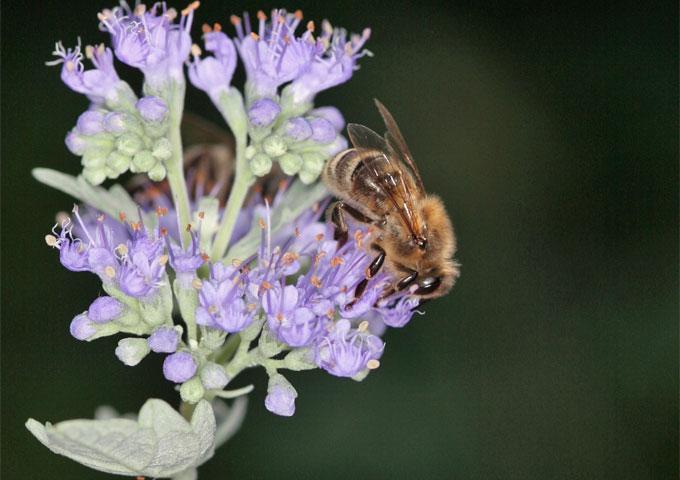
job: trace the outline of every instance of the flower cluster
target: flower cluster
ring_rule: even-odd
[[[387,287],[394,281],[385,270],[367,280],[365,272],[373,259],[370,246],[377,231],[363,224],[351,224],[349,242],[335,242],[333,227],[321,218],[329,193],[316,181],[329,157],[346,148],[343,117],[336,107],[314,107],[315,94],[349,80],[356,68],[370,31],[355,36],[324,21],[318,34],[312,21],[302,25],[302,13],[273,10],[269,16],[259,11],[254,26],[247,15],[230,17],[236,35],[231,39],[218,24],[202,26],[204,51],[191,41],[190,31],[198,1],[178,13],[161,2],[148,9],[141,3],[130,9],[127,4],[99,13],[100,29],[110,34],[112,45],[66,49],[59,42],[55,50],[63,81],[71,89],[87,96],[91,104],[65,138],[68,149],[81,157],[82,173],[78,179],[56,172],[37,168],[35,178],[73,194],[80,202],[69,216],[62,214],[45,243],[58,250],[60,263],[68,270],[98,275],[104,292],[71,321],[70,333],[83,342],[120,333],[128,335],[119,341],[114,354],[127,366],[137,365],[152,352],[164,355],[162,375],[177,386],[183,403],[204,412],[206,402],[218,412],[217,398],[234,398],[249,392],[251,387],[225,391],[243,369],[262,366],[269,378],[265,407],[276,415],[293,416],[298,393],[281,371],[320,368],[330,374],[359,381],[378,366],[385,346],[381,336],[387,327],[402,327],[409,321],[419,301],[407,291],[397,292]],[[194,175],[198,188],[188,189],[184,174],[181,130],[185,85],[185,65],[191,84],[207,93],[230,128],[235,139],[234,166],[226,206],[215,194],[204,175]],[[147,174],[147,195],[133,198],[118,184],[107,190],[97,185],[128,171]],[[114,59],[143,72],[143,96],[138,96],[116,73]],[[264,193],[252,186],[271,169],[277,161],[281,178],[278,189]],[[130,473],[127,464],[105,467],[61,446],[53,450],[112,473]],[[239,57],[248,75],[243,94],[230,83]],[[175,475],[177,464],[136,470],[155,476]],[[210,444],[181,465],[192,469],[207,459]],[[214,429],[202,437],[198,429],[187,433],[214,441]],[[82,51],[95,68],[85,70]],[[101,425],[95,436],[109,428]]]

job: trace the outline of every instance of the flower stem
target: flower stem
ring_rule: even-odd
[[[183,149],[180,128],[184,104],[185,84],[173,81],[170,88],[169,99],[169,123],[168,138],[172,147],[172,157],[165,162],[168,181],[177,213],[178,227],[181,237],[182,244],[185,248],[191,241],[190,234],[185,228],[190,222],[190,206],[184,173]]]
[[[250,169],[245,156],[245,150],[247,146],[247,121],[242,96],[235,88],[222,94],[216,104],[222,115],[234,134],[236,154],[235,177],[217,235],[213,246],[211,258],[214,262],[222,259],[228,247],[238,215],[246,198],[249,188],[254,182],[255,178]]]

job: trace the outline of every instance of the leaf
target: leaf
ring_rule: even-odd
[[[150,398],[140,410],[138,420],[121,419],[91,420],[80,419],[61,422],[55,425],[48,423],[43,425],[31,418],[27,421],[26,426],[36,438],[53,452],[65,456],[94,469],[113,474],[131,476],[164,477],[187,473],[211,456],[214,446],[216,426],[214,413],[209,403],[203,399],[197,406],[190,423],[164,401]]]
[[[55,170],[44,168],[36,168],[31,171],[35,179],[42,183],[65,193],[117,220],[119,212],[124,212],[130,218],[134,218],[138,215],[137,205],[127,193],[124,188],[119,185],[113,185],[110,190],[97,186],[93,186],[80,176],[76,177]]]
[[[306,185],[296,180],[284,194],[284,199],[271,211],[271,236],[273,237],[283,228],[290,225],[306,210],[330,194],[322,183],[318,182],[312,185]],[[228,250],[225,259],[244,259],[256,252],[260,242],[261,231],[258,218],[255,218],[249,232]]]

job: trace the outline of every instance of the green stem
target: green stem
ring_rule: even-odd
[[[225,253],[229,244],[237,218],[247,195],[249,188],[254,182],[255,178],[252,173],[245,157],[248,137],[247,130],[247,119],[242,97],[236,89],[232,89],[223,93],[216,104],[222,115],[234,134],[236,153],[235,178],[214,244],[211,257],[213,261],[221,260]]]
[[[172,82],[169,97],[169,122],[168,139],[171,143],[172,155],[165,163],[167,176],[178,218],[178,228],[180,232],[183,247],[189,245],[191,240],[190,234],[185,228],[190,222],[190,206],[184,173],[183,149],[180,128],[184,104],[185,83]]]

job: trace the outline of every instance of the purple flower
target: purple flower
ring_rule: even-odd
[[[310,111],[310,115],[316,117],[320,117],[324,118],[329,121],[337,132],[341,132],[345,126],[345,122],[344,118],[342,114],[337,108],[331,106],[327,106],[314,109]]]
[[[239,17],[232,16],[231,20],[236,28],[238,38],[236,44],[246,71],[248,86],[252,93],[254,98],[274,97],[279,86],[294,79],[308,64],[317,50],[317,46],[309,30],[300,37],[295,37],[295,31],[302,19],[302,14],[298,11],[293,14],[289,14],[284,10],[273,10],[271,14],[271,20],[267,22],[267,17],[262,11],[258,12],[258,27],[257,32],[251,30],[249,18],[245,15],[243,23]]]
[[[308,121],[301,117],[295,117],[287,120],[284,127],[284,134],[293,140],[297,142],[303,141],[312,136],[312,127]]]
[[[295,400],[298,395],[294,387],[280,374],[275,374],[270,377],[268,388],[268,393],[265,399],[265,407],[271,412],[277,415],[284,416],[292,416],[295,412]]]
[[[166,357],[163,364],[163,373],[165,378],[175,383],[183,383],[192,378],[195,374],[197,370],[197,365],[191,354],[187,352],[176,352]]]
[[[158,2],[148,12],[143,4],[138,4],[132,11],[125,3],[111,10],[105,10],[99,14],[100,28],[110,33],[115,54],[122,62],[139,69],[144,73],[147,83],[158,87],[170,80],[183,82],[183,64],[189,54],[191,47],[191,38],[189,34],[193,19],[193,12],[198,6],[198,2],[193,2],[181,12],[181,18],[178,24],[172,23],[177,14],[174,10],[166,8],[165,3]]]
[[[295,286],[289,285],[282,287],[276,285],[266,291],[262,298],[262,306],[267,316],[269,328],[280,341],[292,347],[299,347],[309,345],[321,331],[323,324],[311,309],[303,305],[298,290]]]
[[[158,328],[151,334],[147,340],[148,345],[153,352],[160,353],[172,353],[176,351],[180,340],[178,331],[173,328],[164,326]]]
[[[394,306],[378,308],[377,310],[381,316],[383,321],[387,326],[395,328],[403,328],[410,320],[412,318],[414,309],[418,307],[419,301],[418,297],[404,296],[398,300]]]
[[[152,96],[147,96],[137,100],[136,107],[143,119],[149,122],[162,122],[166,117],[168,112],[168,108],[164,100],[158,97]]]
[[[202,266],[205,262],[207,257],[199,251],[200,240],[199,239],[199,233],[192,230],[190,233],[192,240],[191,245],[185,250],[178,244],[171,244],[168,238],[168,249],[170,260],[170,265],[177,275],[177,279],[181,282],[184,288],[189,288],[192,281],[195,277],[196,270]]]
[[[168,257],[164,255],[156,257],[149,257],[142,252],[136,252],[127,258],[120,271],[118,278],[120,289],[126,294],[134,297],[141,298],[147,297],[161,285],[161,281],[165,273],[165,264],[167,263]]]
[[[316,94],[321,91],[343,83],[350,79],[354,71],[358,68],[356,60],[369,53],[362,47],[370,36],[370,29],[365,29],[361,35],[352,34],[348,42],[347,37],[347,32],[343,29],[333,27],[325,20],[322,24],[322,33],[318,39],[318,43],[322,46],[321,50],[317,53],[309,66],[289,86],[289,92],[295,103],[303,103],[312,101]]]
[[[110,50],[102,45],[95,47],[86,47],[86,54],[96,68],[89,70],[85,70],[82,60],[83,56],[79,45],[71,49],[65,49],[61,42],[57,42],[53,54],[59,59],[46,63],[50,65],[62,64],[61,78],[68,87],[77,92],[85,95],[94,103],[101,104],[109,100],[114,100],[117,96],[116,88],[120,81],[113,65],[113,55]]]
[[[281,111],[280,106],[273,100],[265,98],[254,101],[248,110],[248,116],[250,123],[256,127],[266,127],[273,123]]]
[[[332,331],[319,341],[315,351],[315,361],[318,366],[334,376],[345,377],[353,377],[364,370],[375,368],[380,364],[376,362],[382,354],[385,345],[377,336],[356,330],[352,330],[348,320],[340,319],[335,325]]]
[[[90,306],[87,313],[88,318],[93,322],[99,324],[107,323],[115,319],[120,316],[124,309],[124,305],[114,298],[109,296],[101,296],[94,300]]]
[[[239,271],[232,267],[226,267],[221,263],[217,263],[212,266],[210,279],[203,281],[199,293],[199,305],[196,310],[196,318],[197,324],[222,330],[229,333],[239,332],[248,326],[254,318],[254,306],[248,305],[242,297],[245,289]]]
[[[70,325],[70,332],[73,337],[79,340],[87,340],[96,333],[96,330],[93,323],[92,323],[85,312],[76,316],[72,321]]]
[[[193,61],[189,64],[188,73],[191,83],[196,87],[207,92],[214,102],[218,102],[220,93],[228,90],[237,64],[237,54],[232,40],[218,29],[213,30],[205,24],[204,29],[204,39],[205,49],[214,55],[199,59],[200,49],[196,48],[192,49]]]
[[[72,271],[89,271],[88,254],[86,245],[79,239],[73,237],[72,232],[73,227],[69,218],[66,218],[61,225],[61,232],[57,235],[55,226],[52,231],[55,235],[47,235],[45,238],[48,245],[58,249],[60,254],[60,262],[66,268]]]

